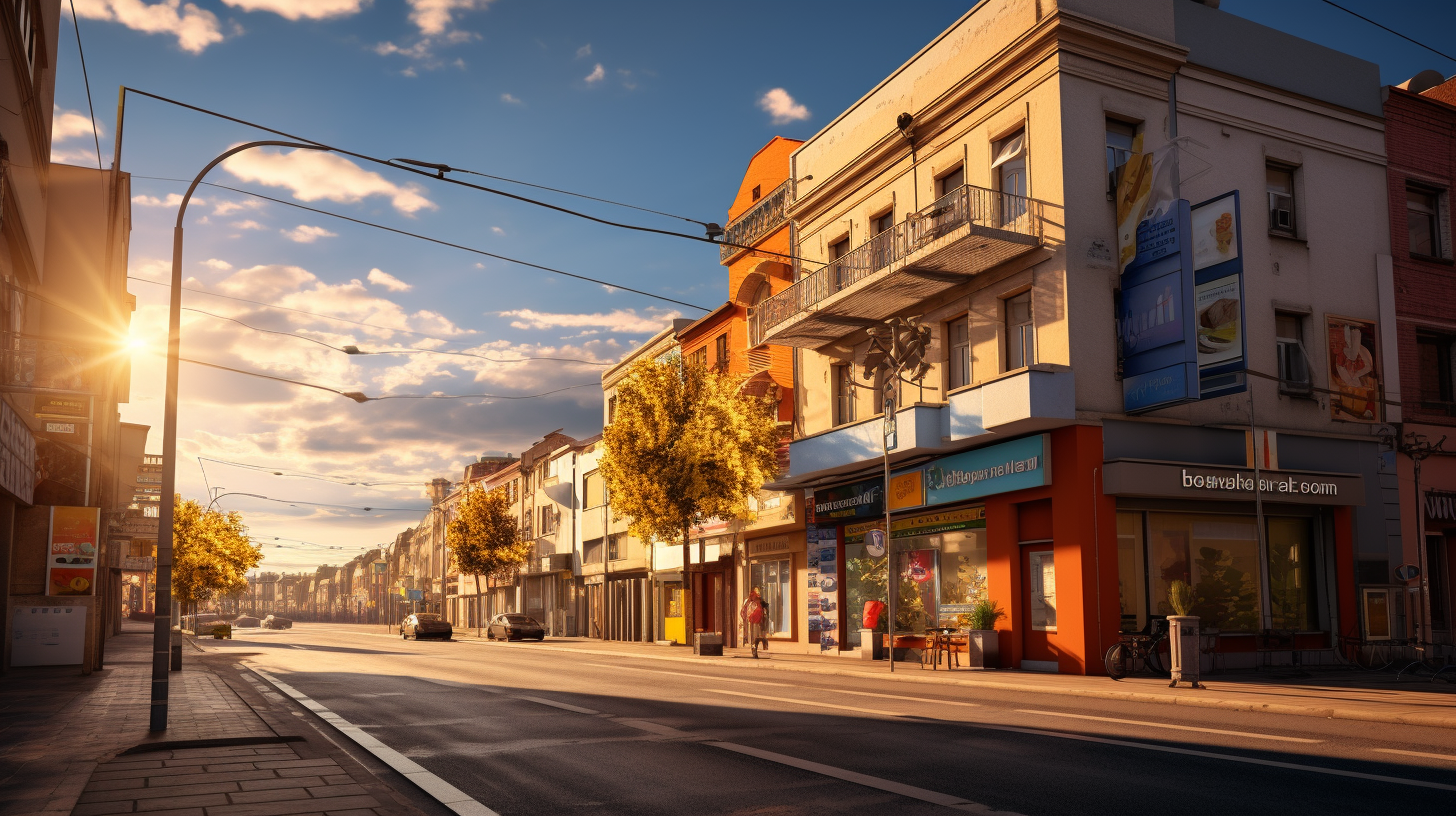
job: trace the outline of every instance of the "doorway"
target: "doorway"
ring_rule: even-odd
[[[1025,623],[1022,634],[1023,656],[1021,668],[1025,670],[1055,672],[1059,670],[1056,653],[1050,641],[1057,631],[1057,601],[1055,559],[1051,541],[1023,544],[1021,561],[1022,575],[1022,619]]]

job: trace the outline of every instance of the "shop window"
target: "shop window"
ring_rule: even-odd
[[[1048,631],[1055,632],[1057,628],[1056,578],[1053,552],[1049,550],[1027,552],[1029,573],[1029,598],[1030,628],[1035,631]]]
[[[1136,125],[1109,118],[1106,122],[1106,138],[1105,142],[1106,166],[1108,177],[1108,194],[1110,198],[1116,192],[1118,177],[1117,171],[1130,160],[1137,131]]]
[[[948,389],[952,390],[971,384],[971,354],[969,336],[969,320],[966,315],[946,324],[948,356],[947,364],[948,368],[947,375]]]
[[[1293,236],[1297,234],[1296,225],[1296,207],[1294,177],[1294,168],[1284,165],[1270,163],[1266,165],[1266,187],[1268,200],[1269,228],[1271,233]]]
[[[848,424],[856,421],[856,407],[854,373],[854,367],[849,364],[831,366],[831,376],[833,380],[834,404],[834,412],[833,421],[835,426]]]
[[[1147,580],[1143,513],[1119,511],[1117,516],[1119,600],[1121,613],[1120,620],[1120,632],[1140,632],[1146,628],[1149,620],[1146,591]]]
[[[758,589],[766,607],[763,625],[767,637],[786,637],[791,635],[792,607],[793,600],[792,589],[793,574],[791,560],[779,560],[756,562],[751,565],[750,587]]]
[[[1201,617],[1201,626],[1226,631],[1257,631],[1261,628],[1259,547],[1254,517],[1164,513],[1148,513],[1149,594],[1151,607],[1159,617],[1175,614],[1168,597],[1172,581],[1181,580],[1192,586],[1196,604],[1191,614]]]
[[[1032,307],[1031,292],[1027,291],[1004,300],[1006,319],[1006,372],[1035,364],[1037,360],[1036,352],[1035,329],[1032,319]]]
[[[1317,627],[1313,614],[1311,546],[1311,526],[1305,518],[1266,518],[1266,531],[1269,556],[1269,578],[1271,611],[1270,628],[1275,630],[1308,631]]]

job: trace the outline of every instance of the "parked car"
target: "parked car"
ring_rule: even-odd
[[[262,627],[270,629],[291,629],[293,622],[289,619],[270,614],[262,622]]]
[[[439,615],[434,613],[417,613],[407,616],[400,625],[399,630],[402,639],[440,638],[446,640],[452,639],[453,628],[450,623]]]
[[[260,624],[260,620],[254,616],[242,615],[235,619],[232,623],[232,628],[257,628]]]
[[[534,639],[540,641],[544,640],[545,634],[544,626],[529,616],[516,613],[508,613],[495,616],[489,623],[486,630],[486,637],[491,640],[500,639],[508,641],[515,639]]]

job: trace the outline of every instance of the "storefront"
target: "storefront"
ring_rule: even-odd
[[[740,588],[733,613],[736,622],[737,612],[750,591],[757,588],[765,604],[764,632],[769,641],[784,644],[779,648],[801,649],[809,645],[803,602],[806,588],[806,545],[802,491],[777,492],[763,491],[749,503],[754,517],[743,523],[740,534],[742,539]]]

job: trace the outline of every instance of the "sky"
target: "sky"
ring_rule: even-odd
[[[387,399],[359,404],[333,393],[183,363],[177,484],[183,496],[205,500],[215,487],[220,508],[242,512],[271,569],[291,571],[345,560],[415,524],[427,505],[422,485],[439,475],[456,481],[475,456],[519,452],[555,429],[583,438],[601,430],[600,371],[678,317],[695,318],[726,300],[726,274],[715,248],[693,240],[623,230],[339,154],[262,148],[240,154],[209,173],[210,182],[615,284],[591,283],[218,188],[200,186],[185,216],[183,357]],[[923,0],[895,9],[869,2],[582,2],[523,0],[74,0],[104,166],[111,166],[120,86],[150,92],[367,156],[414,159],[633,204],[677,217],[649,214],[457,172],[452,177],[618,221],[701,236],[699,221],[723,222],[750,156],[774,135],[807,139],[967,11],[971,3]],[[225,149],[269,134],[135,94],[126,95],[121,168],[134,176],[129,288],[138,298],[131,402],[122,408],[122,420],[153,426],[148,450],[160,453],[167,288],[173,228],[185,182]],[[1222,9],[1380,64],[1383,83],[1397,83],[1426,68],[1456,75],[1456,64],[1317,0],[1225,0]],[[62,0],[52,159],[96,167],[96,148],[69,0]],[[1342,0],[1342,5],[1456,56],[1456,4],[1429,0]],[[349,355],[334,349],[346,346],[404,353]]]

